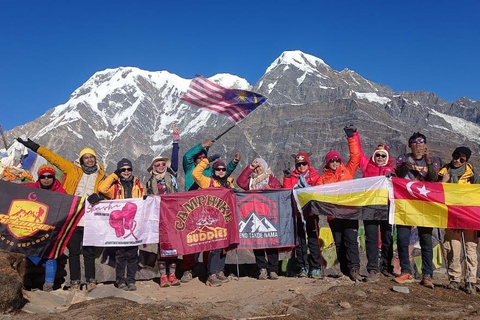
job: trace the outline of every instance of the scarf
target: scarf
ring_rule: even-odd
[[[455,168],[451,165],[450,166],[450,171],[449,169],[450,175],[450,179],[451,183],[458,183],[459,180],[461,176],[465,173],[466,167],[466,165],[462,165],[461,167]]]
[[[268,187],[269,179],[270,176],[272,172],[270,168],[268,168],[264,173],[258,174],[252,173],[250,180],[249,187],[250,190],[262,190]]]
[[[84,173],[88,175],[91,174],[95,173],[98,169],[98,167],[96,163],[94,166],[90,167],[88,167],[82,164],[80,164],[81,167]]]
[[[124,198],[130,198],[132,197],[133,183],[133,175],[132,175],[127,179],[126,179],[122,177],[121,176],[120,181],[124,189]]]

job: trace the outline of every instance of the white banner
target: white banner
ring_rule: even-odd
[[[160,196],[150,196],[145,200],[138,198],[134,198],[102,201],[93,206],[87,202],[85,210],[85,224],[83,245],[87,246],[106,247],[115,247],[130,246],[153,243],[159,243],[159,220],[160,200]]]

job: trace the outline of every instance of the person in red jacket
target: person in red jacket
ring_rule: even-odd
[[[365,230],[366,242],[367,270],[368,274],[366,280],[368,282],[374,282],[378,281],[378,274],[379,270],[387,277],[394,275],[392,262],[393,256],[393,248],[392,227],[387,220],[364,220],[363,223]],[[387,145],[378,145],[370,158],[365,155],[361,146],[360,140],[359,142],[361,153],[360,164],[360,168],[364,177],[385,176],[390,176],[395,175],[395,169],[392,164],[394,160],[390,157]],[[379,240],[379,226],[381,237],[381,264],[379,268],[379,252],[378,248]],[[386,209],[364,208],[364,212],[372,210],[375,211],[388,210]],[[371,215],[377,216],[374,211]]]
[[[56,173],[54,167],[49,165],[41,165],[37,171],[38,178],[36,182],[26,183],[25,186],[48,190],[61,193],[66,194],[66,192],[63,188],[61,182],[55,177]],[[53,290],[55,277],[57,269],[57,259],[47,259],[46,261],[40,257],[27,256],[29,259],[37,265],[41,263],[45,266],[45,282],[43,286],[43,291],[49,292]]]
[[[318,216],[313,214],[304,212],[305,226],[301,215],[297,213],[297,229],[298,239],[295,251],[297,262],[300,269],[299,277],[305,277],[310,276],[318,279],[323,277],[320,267],[321,263],[318,227]],[[291,173],[287,168],[284,171],[283,187],[289,189],[306,187],[315,185],[319,176],[318,172],[311,165],[309,157],[311,153],[300,152],[291,156],[295,159],[295,169]],[[310,253],[310,261],[308,261],[308,250]]]
[[[342,273],[349,276],[354,281],[360,280],[359,270],[360,263],[357,238],[358,236],[358,220],[354,220],[334,218],[329,217],[328,221],[332,232],[336,248],[337,258],[340,264],[340,268]],[[340,154],[336,151],[331,151],[326,154],[325,161],[324,172],[318,179],[316,185],[319,185],[349,180],[353,179],[360,162],[360,150],[358,134],[356,129],[352,124],[343,128],[347,135],[350,157],[346,165],[342,160]]]
[[[249,166],[245,168],[237,179],[237,185],[245,190],[255,190],[278,189],[282,187],[280,183],[273,175],[265,160],[261,158],[255,158]],[[259,270],[259,280],[266,280],[269,276],[272,281],[278,279],[278,248],[267,248],[265,249],[255,249],[253,250],[255,257],[257,267]]]

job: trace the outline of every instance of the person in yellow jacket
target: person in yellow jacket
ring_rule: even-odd
[[[141,198],[146,195],[145,188],[138,178],[132,174],[133,167],[130,160],[124,158],[117,163],[117,170],[101,182],[99,186],[99,192],[109,199]],[[134,291],[137,289],[135,283],[135,275],[138,269],[138,246],[129,246],[125,247],[116,247],[111,249],[115,252],[115,261],[116,283],[118,288],[127,291]],[[125,269],[127,275],[125,279]]]
[[[478,261],[477,258],[477,243],[478,239],[476,230],[468,230],[446,229],[445,233],[444,246],[446,250],[447,266],[447,271],[450,282],[447,289],[459,290],[462,276],[462,265],[461,261],[462,251],[462,242],[464,242],[466,254],[465,258],[466,262],[467,270],[465,287],[465,291],[470,294],[476,294],[476,278]],[[455,149],[453,153],[451,162],[442,167],[438,173],[439,181],[446,183],[468,184],[479,183],[478,178],[474,171],[473,165],[468,162],[471,155],[471,150],[463,146]]]
[[[46,148],[41,146],[29,139],[25,141],[17,137],[17,141],[21,143],[44,158],[63,172],[64,176],[63,187],[67,194],[85,197],[89,197],[97,192],[99,183],[105,178],[105,172],[101,163],[97,162],[97,155],[93,149],[89,148],[85,148],[80,151],[78,159],[73,162],[68,160]],[[82,251],[82,246],[84,230],[84,219],[83,216],[70,239],[67,245],[69,252],[69,257],[70,287],[73,289],[81,289],[81,281],[80,255],[83,251],[86,286],[88,291],[92,291],[96,287],[95,272],[95,247],[89,246],[84,246]]]
[[[197,165],[192,172],[192,176],[194,180],[200,188],[221,187],[230,188],[234,188],[234,179],[231,177],[227,177],[226,170],[226,166],[224,162],[220,160],[215,161],[212,166],[213,170],[213,174],[211,177],[203,175],[203,172],[209,164],[209,160],[204,157]],[[229,282],[228,277],[224,276],[224,271],[226,256],[224,249],[216,249],[209,252],[207,266],[207,271],[209,275],[205,285],[217,287],[221,285],[222,282]]]

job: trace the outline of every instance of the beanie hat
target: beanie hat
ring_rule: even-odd
[[[203,149],[201,151],[195,155],[194,156],[194,160],[197,160],[198,157],[202,155],[205,155],[203,156],[207,157],[207,151]]]
[[[46,164],[39,166],[37,173],[38,176],[42,175],[46,173],[50,173],[55,177],[56,172],[54,167],[50,165]]]
[[[340,162],[343,162],[341,156],[338,152],[333,150],[333,151],[328,152],[325,157],[325,166],[327,166],[330,161],[333,160],[340,160]]]
[[[96,159],[97,157],[97,155],[93,149],[89,148],[85,148],[81,150],[79,154],[79,156],[80,160],[83,156],[83,155],[88,154],[92,154]]]
[[[307,162],[308,166],[310,166],[310,161],[309,156],[313,153],[309,152],[307,153],[305,152],[299,152],[296,154],[292,154],[291,156],[295,159],[295,163]]]
[[[471,151],[468,147],[462,146],[461,147],[457,147],[452,154],[452,156],[457,155],[459,155],[461,153],[465,155],[467,161],[468,161],[471,155]]]
[[[129,166],[129,167],[133,168],[132,165],[131,161],[125,158],[124,158],[118,162],[117,165],[117,169],[120,169],[125,166]]]
[[[389,154],[388,149],[389,149],[387,145],[378,145],[376,149],[374,151],[371,158],[372,162],[376,163],[375,162],[375,155],[378,153],[382,153],[386,155],[386,160],[384,165],[386,165],[388,163],[389,159]]]
[[[154,167],[155,162],[160,161],[165,161],[166,163],[166,167],[169,168],[171,167],[171,160],[167,157],[158,156],[158,157],[153,158],[150,165],[147,169],[147,173],[148,171],[150,173],[153,169],[153,165]]]
[[[214,170],[215,169],[219,167],[224,167],[224,168],[226,167],[225,163],[221,160],[218,160],[214,162],[212,166]]]

